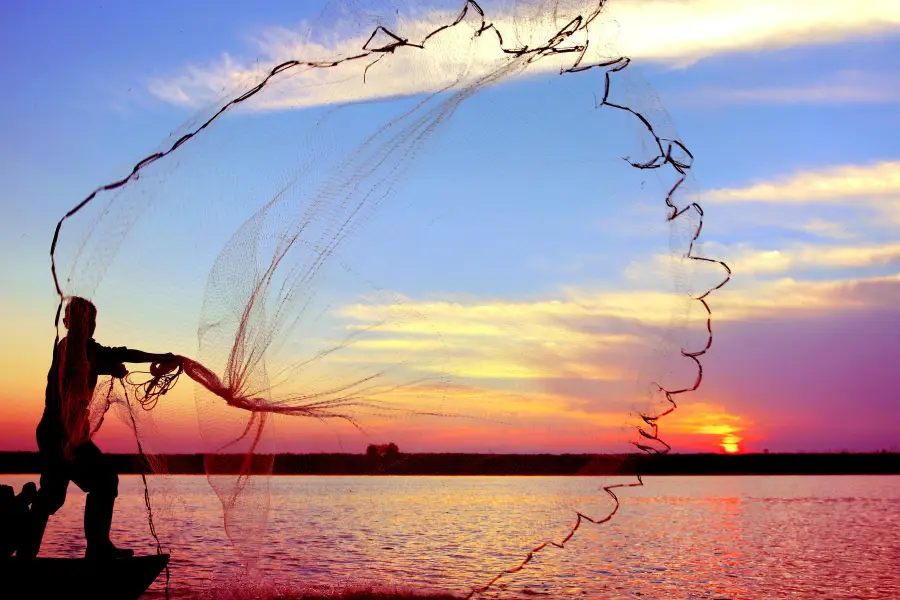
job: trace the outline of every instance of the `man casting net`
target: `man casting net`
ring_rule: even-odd
[[[145,376],[100,380],[88,405],[94,423],[114,405],[157,476],[166,474],[166,444],[195,417],[208,481],[221,503],[224,530],[243,566],[272,562],[264,548],[273,501],[270,477],[277,452],[360,452],[369,444],[397,441],[402,450],[458,453],[457,472],[474,472],[477,461],[498,453],[569,452],[595,456],[577,468],[588,474],[613,475],[626,471],[626,453],[666,451],[659,425],[681,395],[701,384],[700,358],[712,342],[706,293],[725,282],[722,265],[701,257],[695,245],[703,218],[699,206],[683,199],[693,158],[651,92],[629,75],[629,59],[614,53],[613,27],[603,3],[479,3],[467,1],[400,9],[384,2],[331,5],[301,35],[286,33],[265,66],[231,64],[220,81],[183,76],[166,89],[206,106],[126,175],[94,191],[59,222],[51,251],[61,309],[74,296],[111,306],[110,328],[127,328],[136,313],[155,326],[149,337],[179,355],[161,357]],[[450,540],[423,531],[403,551],[434,558],[433,569],[453,571],[463,594],[490,594],[539,568],[566,569],[562,552],[538,566],[531,559],[565,547],[589,523],[605,523],[620,505],[614,490],[633,480],[598,481],[605,492],[586,495],[565,484],[530,514],[506,516],[502,507],[482,506],[479,518],[437,482],[430,490],[435,518],[452,503],[469,525],[488,514],[487,529],[470,539]],[[147,498],[155,534],[177,559],[185,506],[166,477],[150,477]],[[374,564],[359,568],[331,563],[305,578],[339,578],[350,586],[390,578]],[[353,513],[360,529],[381,548],[394,548],[389,522]],[[370,474],[409,473],[412,457],[367,462]],[[192,403],[177,378],[183,371],[194,382]],[[296,545],[307,566],[318,564],[314,549]],[[328,538],[328,524],[312,516],[309,528]]]

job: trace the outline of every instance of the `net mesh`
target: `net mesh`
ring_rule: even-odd
[[[701,358],[712,342],[707,295],[727,282],[728,267],[699,253],[703,209],[689,201],[691,156],[655,95],[613,47],[604,3],[534,2],[482,4],[471,1],[416,8],[383,2],[330,4],[307,29],[272,52],[272,67],[234,68],[220,97],[190,78],[180,85],[208,104],[125,176],[95,190],[60,220],[50,249],[61,314],[74,297],[91,299],[100,309],[105,331],[125,331],[141,322],[154,324],[147,341],[173,351],[178,358],[126,376],[101,378],[91,396],[89,382],[68,381],[61,387],[68,414],[83,420],[68,427],[73,445],[94,434],[113,405],[130,430],[153,476],[144,482],[155,547],[177,553],[184,536],[182,502],[172,491],[165,456],[173,432],[194,417],[208,481],[222,505],[223,529],[244,567],[259,562],[272,503],[271,474],[279,448],[302,452],[352,451],[398,439],[403,449],[437,452],[455,448],[472,453],[548,450],[573,436],[586,453],[605,452],[585,466],[585,473],[619,474],[630,451],[667,452],[659,424],[702,379]],[[618,489],[642,484],[640,477],[628,483],[610,482],[595,498],[560,490],[552,511],[505,522],[497,555],[466,567],[464,594],[482,596],[516,575],[547,548],[564,548],[584,525],[607,523],[619,508]],[[403,455],[369,465],[372,474],[403,473],[414,457]],[[73,374],[84,358],[70,342],[61,355]],[[194,381],[192,403],[178,381],[182,373]],[[630,260],[639,275],[621,277]],[[446,492],[434,485],[435,507]]]

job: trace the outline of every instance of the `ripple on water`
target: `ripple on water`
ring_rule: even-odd
[[[487,598],[586,597],[687,599],[692,598],[900,598],[900,576],[895,568],[900,558],[900,477],[648,477],[646,486],[622,494],[622,510],[608,526],[583,527],[565,550],[547,548],[517,575],[505,577]],[[414,478],[275,477],[272,481],[270,527],[260,545],[261,584],[248,585],[222,526],[222,508],[204,477],[172,477],[166,482],[172,503],[157,512],[157,527],[172,553],[170,590],[173,598],[227,597],[244,598],[251,589],[273,599],[286,590],[337,589],[362,585],[407,586],[423,590],[464,592],[520,562],[529,549],[571,527],[570,504],[604,507],[597,478]],[[121,481],[113,539],[142,553],[156,552],[148,535],[140,478],[124,476]],[[85,495],[71,485],[66,506],[51,520],[42,553],[72,557],[83,556],[82,515]],[[34,476],[4,476],[0,481],[17,487]],[[150,598],[161,598],[162,581],[155,583]]]

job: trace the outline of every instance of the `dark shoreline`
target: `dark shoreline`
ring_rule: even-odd
[[[566,476],[589,475],[632,475],[638,472],[647,476],[684,475],[823,475],[900,474],[900,452],[875,453],[747,454],[590,455],[578,454],[401,454],[391,457],[368,456],[361,454],[280,454],[275,456],[273,473],[277,475],[428,475],[451,476],[482,475],[555,475]],[[0,474],[31,474],[40,472],[39,454],[30,452],[0,452]],[[204,475],[203,454],[177,454],[160,457],[167,473]],[[138,455],[108,454],[120,474],[148,473],[147,465]],[[227,472],[238,472],[245,456],[232,454],[227,460]],[[254,457],[261,470],[266,462],[264,457]]]

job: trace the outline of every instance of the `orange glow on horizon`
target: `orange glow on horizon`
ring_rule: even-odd
[[[741,452],[740,445],[742,438],[732,434],[726,434],[722,439],[720,445],[726,453],[731,454]]]
[[[730,454],[741,452],[740,442],[744,439],[741,435],[753,424],[740,415],[734,414],[721,405],[706,403],[694,403],[679,407],[662,427],[664,439],[668,432],[687,441],[688,445],[699,450],[704,447],[711,451],[710,445]],[[673,438],[671,441],[677,445],[680,441]]]

